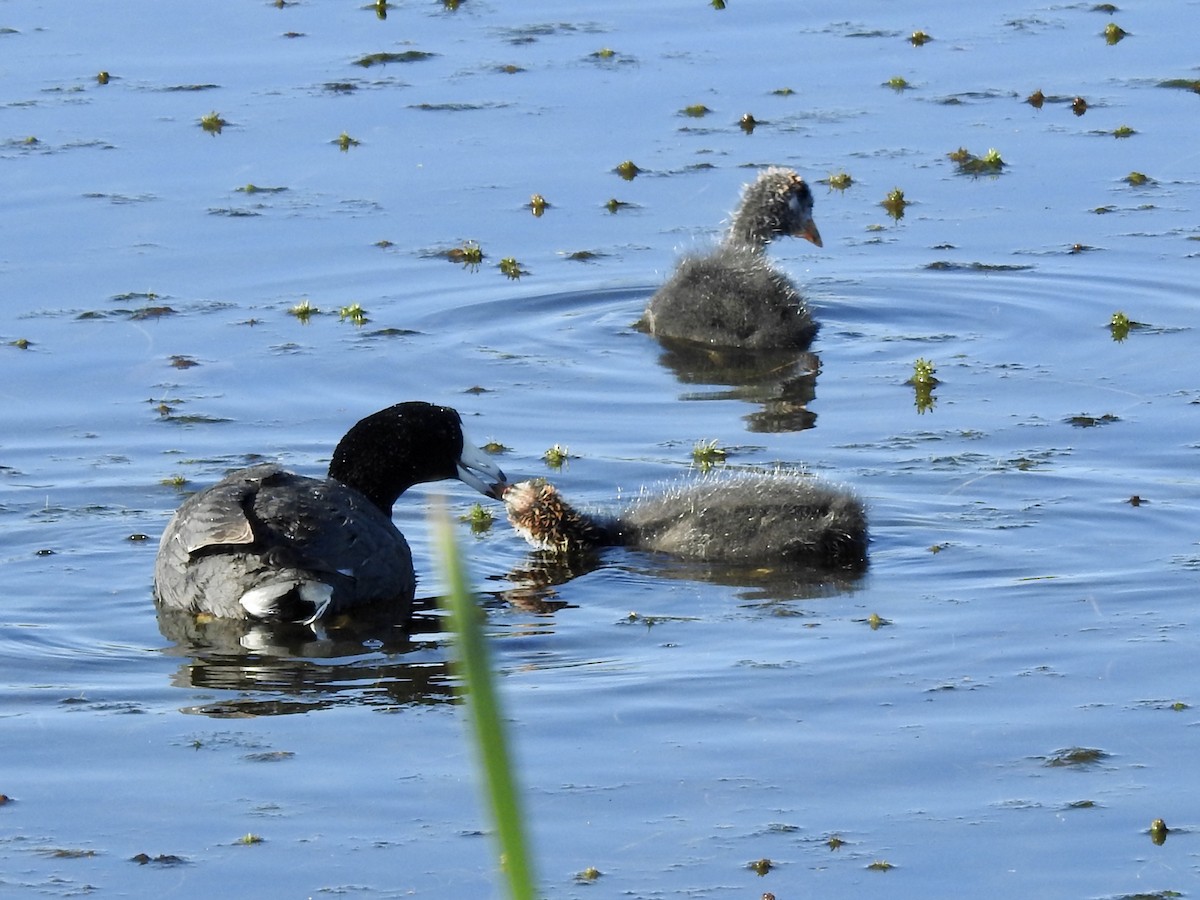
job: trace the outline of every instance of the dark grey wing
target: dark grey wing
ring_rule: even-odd
[[[286,474],[275,465],[263,465],[237,471],[211,487],[192,496],[180,508],[164,533],[164,541],[170,535],[189,556],[209,547],[251,545],[255,540],[254,528],[247,512],[264,480]]]

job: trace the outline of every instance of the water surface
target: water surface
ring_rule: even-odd
[[[7,426],[0,437],[1,715],[0,885],[42,895],[206,896],[268,885],[280,896],[494,896],[493,855],[436,613],[422,613],[412,637],[378,621],[320,636],[301,628],[254,635],[156,618],[149,587],[156,537],[182,496],[261,454],[315,475],[353,420],[404,398],[457,406],[476,441],[499,440],[507,472],[551,476],[571,499],[597,506],[690,471],[692,446],[716,439],[734,466],[802,466],[859,490],[871,509],[871,569],[859,579],[717,572],[619,549],[566,571],[534,556],[504,525],[460,535],[492,634],[546,896],[932,896],[1113,897],[1195,891],[1197,477],[1196,94],[1161,82],[1196,78],[1197,3],[1103,14],[1088,6],[1001,5],[951,16],[941,5],[618,3],[582,10],[548,4],[398,3],[386,15],[344,4],[127,4],[94,8],[33,3],[1,7],[0,172],[4,173],[0,371]],[[670,353],[630,327],[679,254],[714,241],[741,185],[765,164],[793,165],[814,183],[844,169],[854,181],[843,193],[815,184],[823,248],[783,241],[770,255],[804,286],[822,326],[811,356],[741,362]],[[413,545],[425,600],[441,591],[424,524],[431,496],[446,494],[456,515],[477,499],[461,486],[414,489],[395,516]],[[997,176],[960,175],[947,153],[997,149],[1008,166]],[[923,412],[908,380],[918,357],[934,362],[940,383]],[[441,255],[471,240],[486,254],[475,269]],[[367,54],[413,50],[428,58],[363,67]],[[879,203],[896,187],[911,203],[897,221]],[[1118,342],[1107,325],[1117,310],[1141,325]],[[572,456],[556,473],[541,458],[557,442]],[[1102,34],[1111,19],[1131,34],[1111,47]],[[1147,829],[1160,816],[1173,830],[1159,847]],[[288,311],[305,300],[322,311],[304,323]],[[370,320],[360,326],[337,313],[357,302]],[[644,171],[630,182],[612,171],[628,158]],[[510,281],[496,267],[507,256],[527,273]],[[213,111],[229,124],[210,135],[199,120]],[[527,205],[535,191],[551,203],[540,218]]]

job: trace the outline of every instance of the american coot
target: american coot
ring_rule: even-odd
[[[617,516],[587,515],[570,506],[551,483],[539,479],[508,485],[503,496],[511,524],[530,544],[541,549],[563,552],[621,545],[702,561],[755,564],[787,563],[835,568],[862,568],[867,560],[867,519],[862,503],[853,493],[804,475],[784,472],[748,472],[729,475],[706,476],[694,481],[670,485],[661,493],[643,495]]]
[[[707,345],[753,349],[770,348],[806,348],[811,342],[817,327],[801,295],[789,278],[771,265],[764,255],[765,245],[780,234],[802,237],[821,247],[821,237],[812,217],[813,197],[810,188],[794,170],[774,167],[763,170],[754,182],[746,186],[725,240],[711,253],[684,257],[671,277],[652,297],[638,327],[656,336],[688,340]]]
[[[416,483],[455,478],[498,500],[505,476],[489,458],[464,440],[460,416],[454,409],[410,401],[377,412],[356,423],[336,446],[326,480],[299,476],[270,463],[238,470],[183,502],[162,534],[155,569],[155,598],[164,607],[223,618],[313,622],[328,614],[375,601],[397,603],[400,615],[407,620],[416,584],[409,545],[391,520],[392,505],[405,490]]]

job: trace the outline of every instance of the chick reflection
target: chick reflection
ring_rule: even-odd
[[[807,408],[816,395],[816,381],[820,366],[819,358],[815,353],[790,350],[767,350],[751,351],[707,346],[688,341],[659,338],[662,351],[659,360],[684,385],[725,385],[731,390],[689,393],[684,399],[734,399],[761,405],[762,409],[745,417],[750,432],[779,433],[799,431],[814,427],[817,415]]]

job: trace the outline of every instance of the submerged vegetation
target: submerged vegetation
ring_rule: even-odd
[[[1188,90],[1196,93],[1200,93],[1200,79],[1182,78],[1169,79],[1159,82],[1159,87],[1181,89]]]
[[[1080,747],[1069,747],[1056,751],[1043,759],[1044,766],[1052,767],[1086,767],[1096,765],[1109,758],[1109,754],[1101,749]]]
[[[353,64],[365,68],[392,63],[406,63],[422,61],[437,56],[434,53],[416,50],[409,50],[401,52],[378,52],[365,55],[355,60]]]
[[[963,146],[948,154],[948,158],[957,165],[959,173],[975,176],[986,174],[996,175],[1000,173],[1006,165],[1000,155],[999,151],[993,148],[988,150],[986,154],[982,157],[974,155]]]

